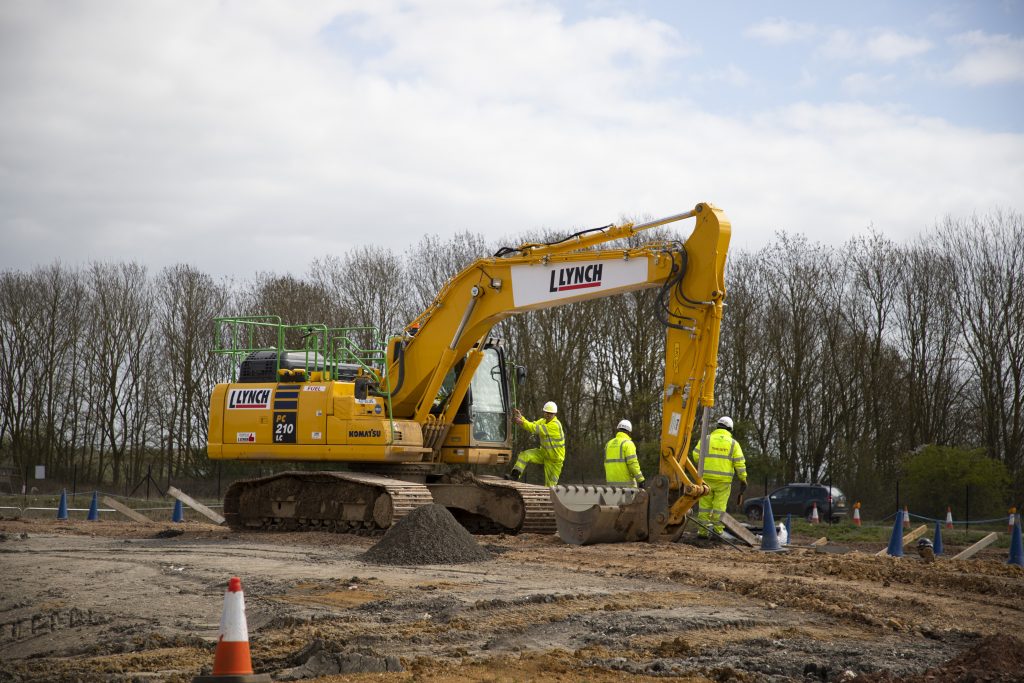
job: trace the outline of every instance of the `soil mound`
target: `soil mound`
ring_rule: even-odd
[[[936,670],[929,671],[935,676],[939,676],[934,680],[961,681],[1011,682],[1024,680],[1024,642],[1013,636],[1000,634],[984,638],[980,642]]]
[[[491,554],[480,546],[475,539],[454,517],[443,505],[432,504],[415,509],[390,528],[380,540],[360,557],[363,561],[376,564],[387,565],[457,564],[485,561],[491,559]]]
[[[912,677],[898,677],[888,672],[870,674],[864,673],[852,679],[851,683],[894,683],[898,681],[905,683],[972,683],[1018,683],[1024,679],[1024,642],[1014,636],[1006,635],[995,635],[983,638],[977,644],[941,665]]]

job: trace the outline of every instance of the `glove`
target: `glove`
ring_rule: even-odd
[[[737,507],[742,507],[744,500],[744,494],[747,488],[747,482],[741,481],[740,483],[739,492],[736,499]]]
[[[637,483],[637,488],[641,490],[645,490],[647,485],[647,484],[646,480],[642,480]]]

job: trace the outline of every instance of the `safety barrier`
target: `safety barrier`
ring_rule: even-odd
[[[978,525],[985,524],[1006,523],[1006,518],[1002,517],[987,519],[981,519],[977,520],[973,519],[965,521],[950,521],[944,518],[942,519],[934,518],[909,512],[910,519],[928,522],[939,522],[947,524],[947,529],[949,524],[958,525]],[[903,515],[905,511],[900,511],[897,513],[893,513],[881,519],[881,521],[888,521],[893,519],[896,514]]]
[[[0,514],[13,517],[40,516],[45,512],[47,517],[54,516],[61,510],[60,504],[52,506],[38,505],[17,506],[19,505],[0,506]],[[167,513],[159,516],[173,516],[176,505],[160,505],[162,506],[132,507],[134,511],[141,513]],[[70,513],[88,513],[91,507],[75,507],[69,506],[65,509]],[[98,513],[113,513],[118,511],[108,507],[97,507]],[[146,499],[117,496],[119,500],[129,501],[133,500],[140,501]],[[223,504],[214,504],[206,506],[215,509],[223,508]],[[87,496],[91,501],[91,493]],[[87,494],[78,494],[84,496]]]
[[[0,506],[0,510],[11,510],[21,512],[31,511],[48,512],[56,512],[60,508],[56,506],[51,507],[35,506],[24,507],[14,506]],[[153,512],[173,512],[175,506],[169,505],[170,506],[139,508],[131,508],[139,513]],[[68,512],[88,512],[90,508],[67,507]],[[117,511],[113,509],[101,507],[99,511],[104,513]],[[222,505],[210,505],[207,507],[216,508],[222,508]]]

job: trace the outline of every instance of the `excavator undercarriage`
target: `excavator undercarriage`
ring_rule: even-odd
[[[237,530],[253,529],[373,534],[385,531],[416,507],[433,503],[444,505],[471,532],[481,534],[554,533],[555,523],[549,488],[463,472],[457,472],[418,482],[373,473],[329,471],[309,472],[290,471],[256,479],[235,482],[228,488],[224,503],[224,515],[228,525]]]

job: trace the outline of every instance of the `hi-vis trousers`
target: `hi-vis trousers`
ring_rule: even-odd
[[[698,504],[698,520],[708,525],[712,524],[716,533],[722,533],[724,526],[720,520],[720,514],[726,510],[731,490],[731,481],[704,481],[710,488],[710,494],[701,498]],[[706,538],[710,536],[709,531],[704,528],[698,528],[698,536]]]

